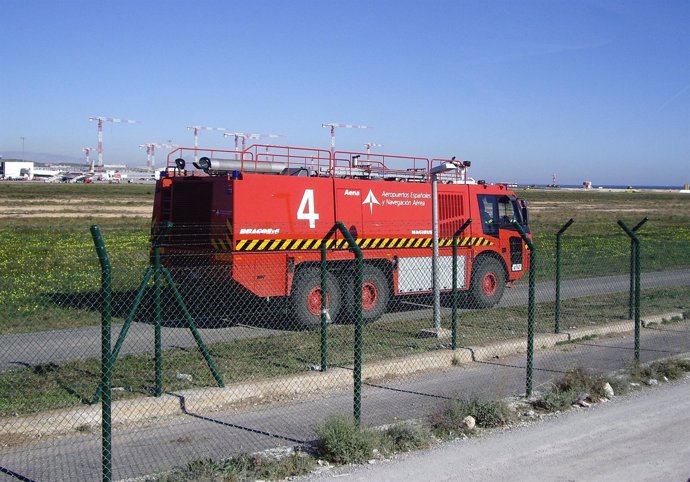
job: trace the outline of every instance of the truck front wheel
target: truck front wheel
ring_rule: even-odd
[[[472,272],[472,276],[471,285],[469,293],[469,308],[487,308],[496,305],[501,299],[504,293],[506,276],[503,266],[495,258],[483,257],[476,260]]]
[[[306,268],[297,273],[293,281],[293,287],[290,299],[295,319],[302,328],[315,329],[321,326],[321,313],[322,307],[327,309],[331,320],[335,319],[339,314],[341,306],[341,292],[337,281],[333,275],[327,273],[326,280],[327,296],[324,304],[321,286],[321,273],[319,268]]]

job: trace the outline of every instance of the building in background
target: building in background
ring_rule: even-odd
[[[6,161],[2,160],[0,164],[0,179],[13,180],[23,179],[30,180],[33,178],[34,162],[28,161]]]

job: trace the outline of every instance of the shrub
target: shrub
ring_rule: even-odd
[[[381,445],[383,450],[390,453],[402,452],[427,448],[431,445],[431,435],[428,430],[417,426],[406,424],[399,424],[391,427],[384,431],[381,438]]]
[[[500,401],[491,401],[483,400],[477,397],[472,397],[468,399],[454,400],[449,402],[438,412],[433,414],[430,418],[430,423],[434,431],[440,435],[451,435],[459,433],[464,433],[467,431],[463,422],[466,416],[474,416],[477,427],[486,428],[501,426],[507,423],[510,417],[510,412],[504,402]]]
[[[319,455],[328,461],[339,464],[362,463],[368,460],[371,456],[376,443],[376,434],[370,431],[362,429],[355,424],[353,420],[340,415],[335,415],[327,419],[322,423],[316,426],[315,431],[319,438],[316,448]]]

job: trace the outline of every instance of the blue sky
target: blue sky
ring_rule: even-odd
[[[105,124],[104,162],[145,165],[146,156],[139,143],[172,141],[183,146],[194,145],[189,125],[224,127],[234,131],[284,134],[286,144],[328,148],[330,136],[320,123],[335,122],[372,125],[370,130],[339,130],[337,147],[362,151],[364,142],[381,142],[380,152],[472,160],[471,176],[496,181],[548,183],[555,172],[560,183],[679,185],[690,181],[690,2],[686,1],[350,1],[119,1],[115,2],[0,0],[0,152],[20,151],[23,135],[27,152],[45,152],[82,158],[82,147],[97,146],[96,125],[87,118],[96,115],[142,120],[138,125]],[[225,149],[232,143],[218,132],[201,132],[200,146]]]

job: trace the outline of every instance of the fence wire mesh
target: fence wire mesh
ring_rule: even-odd
[[[635,341],[630,298],[631,240],[615,223],[574,225],[562,234],[560,263],[557,267],[555,231],[562,225],[556,222],[547,234],[535,233],[535,300],[530,308],[528,274],[504,288],[509,265],[464,246],[458,251],[458,312],[454,320],[450,250],[443,250],[439,259],[440,309],[435,313],[432,287],[431,247],[413,248],[410,255],[375,259],[373,249],[365,250],[362,272],[362,339],[357,346],[355,255],[345,247],[328,250],[327,262],[287,260],[285,253],[257,256],[252,253],[231,254],[219,252],[208,234],[225,227],[196,225],[178,226],[161,238],[159,262],[147,234],[111,229],[103,232],[112,267],[111,385],[112,411],[112,478],[123,479],[161,472],[203,458],[224,459],[234,455],[307,443],[315,439],[314,426],[333,413],[361,414],[362,423],[371,426],[427,416],[446,400],[476,394],[493,398],[525,393],[526,387],[544,391],[554,378],[578,366],[601,372],[622,369],[634,362]],[[17,243],[7,236],[2,240],[0,290],[3,301],[0,311],[0,476],[41,480],[98,480],[102,478],[101,381],[101,325],[104,303],[99,261],[86,229],[58,238],[31,236],[31,242]],[[686,228],[655,229],[652,221],[640,229],[640,358],[643,362],[690,352],[690,235]],[[357,357],[362,357],[361,394],[353,394],[353,378]],[[529,309],[533,309],[533,358],[528,357]],[[522,244],[524,265],[529,253]],[[555,298],[558,273],[560,298]],[[165,227],[154,226],[158,235]]]

